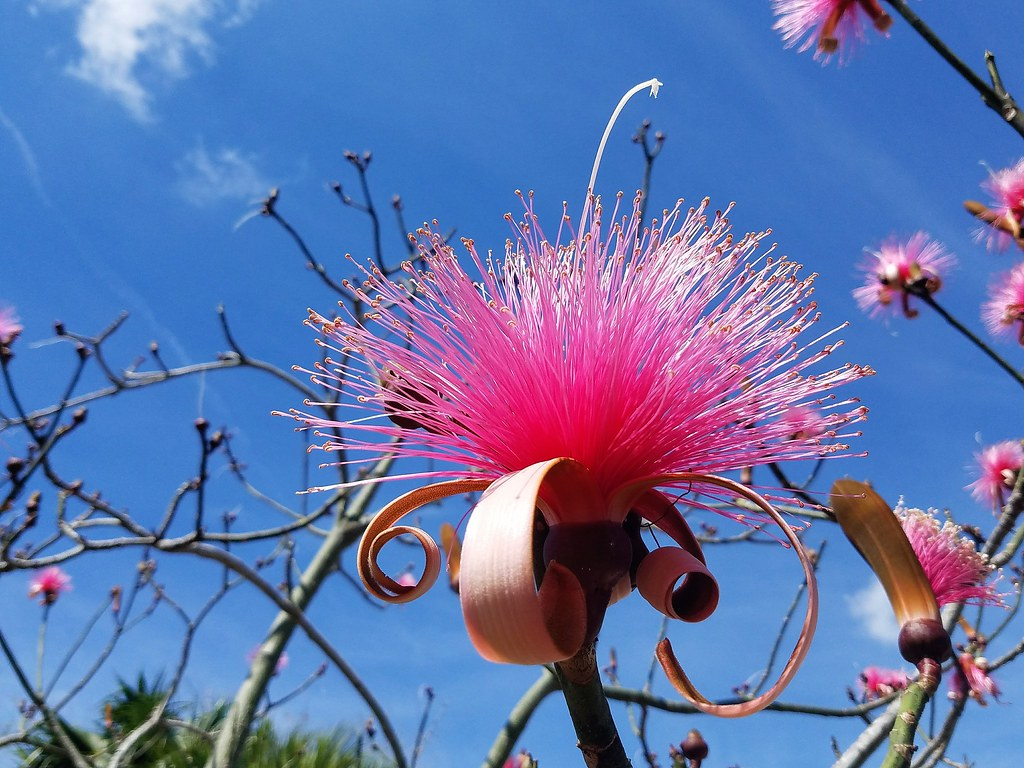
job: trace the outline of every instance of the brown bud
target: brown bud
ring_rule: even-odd
[[[688,759],[699,765],[700,761],[704,760],[709,754],[709,749],[707,744],[698,730],[692,728],[680,746],[682,754]]]
[[[6,468],[11,478],[15,480],[24,467],[25,463],[24,460],[19,457],[15,457],[11,456],[6,463]]]
[[[904,659],[916,666],[926,659],[932,660],[941,663],[951,656],[952,650],[949,635],[940,622],[932,618],[914,618],[905,622],[899,631],[898,642],[899,650]]]

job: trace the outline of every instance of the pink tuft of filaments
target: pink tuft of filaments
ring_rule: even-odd
[[[990,333],[997,336],[1011,336],[1024,346],[1024,262],[1010,270],[996,275],[991,282],[989,289],[989,299],[982,305],[982,318]]]
[[[974,456],[977,470],[977,479],[968,486],[976,500],[989,503],[997,513],[1005,503],[1007,492],[1014,487],[1019,472],[1024,464],[1024,447],[1021,442],[1012,440],[1002,442],[986,447]]]
[[[13,308],[8,306],[0,305],[0,344],[9,344],[22,332],[23,328]]]
[[[819,366],[842,342],[824,343],[837,329],[813,333],[820,316],[811,295],[815,275],[801,275],[800,265],[761,246],[769,231],[734,237],[726,213],[708,213],[708,201],[685,212],[679,204],[648,228],[640,228],[638,197],[629,216],[606,215],[598,201],[589,200],[578,235],[564,209],[559,230],[548,239],[534,213],[532,197],[524,198],[526,220],[515,224],[503,259],[481,256],[472,240],[465,239],[462,258],[430,227],[419,230],[417,265],[406,263],[402,277],[389,279],[371,264],[361,285],[347,286],[370,310],[365,323],[311,313],[307,324],[321,333],[327,359],[309,372],[314,382],[343,393],[341,406],[352,418],[336,422],[293,409],[290,415],[325,439],[318,449],[364,454],[346,461],[359,466],[385,454],[457,464],[460,468],[390,476],[475,478],[489,481],[558,456],[582,462],[606,493],[631,480],[673,472],[721,473],[770,462],[828,456],[848,449],[844,427],[863,418],[866,411],[853,399],[838,400],[831,390],[874,372],[868,367],[847,363],[828,371]]]
[[[985,583],[994,570],[986,557],[977,551],[974,542],[962,535],[962,528],[951,521],[939,522],[936,518],[937,511],[907,508],[900,504],[894,511],[925,573],[939,606],[955,603],[998,606],[1003,604],[992,583]]]
[[[29,585],[28,598],[40,597],[41,605],[53,605],[62,593],[71,590],[71,577],[56,565],[45,569],[31,579]]]
[[[906,240],[892,237],[883,242],[876,251],[869,251],[859,267],[864,277],[864,284],[853,291],[853,296],[861,309],[874,316],[884,313],[902,313],[910,319],[919,313],[910,303],[911,296],[931,296],[941,288],[943,275],[956,265],[956,259],[942,244],[930,239],[926,232],[918,232]]]
[[[1021,229],[1024,222],[1024,158],[1020,158],[1015,165],[995,171],[990,171],[989,177],[980,185],[988,193],[990,200],[982,218],[986,221],[986,225],[979,228],[976,233],[977,239],[986,241],[988,249],[995,251],[1004,251],[1021,238]]]
[[[781,33],[786,47],[799,46],[799,51],[803,52],[814,47],[814,59],[826,63],[838,52],[841,63],[847,61],[850,53],[859,45],[866,41],[865,27],[869,21],[879,33],[886,34],[892,23],[892,19],[883,9],[878,0],[772,0],[772,7],[778,18],[773,28]]]

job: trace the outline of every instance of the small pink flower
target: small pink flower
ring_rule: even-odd
[[[901,670],[887,669],[874,666],[869,666],[860,673],[858,684],[863,700],[869,701],[885,697],[897,691],[903,690],[909,684],[909,676]]]
[[[963,529],[950,521],[940,524],[935,517],[936,510],[908,509],[899,504],[894,511],[925,573],[939,606],[959,602],[976,605],[1003,605],[993,585],[984,583],[993,570],[986,557],[978,552],[973,542],[961,534]]]
[[[1009,440],[988,446],[975,456],[978,469],[978,478],[968,486],[976,500],[990,503],[997,512],[1005,503],[1005,493],[1013,488],[1018,474],[1024,462],[1024,449],[1020,441]]]
[[[398,584],[404,587],[414,587],[418,584],[418,580],[412,571],[412,566],[409,566],[400,573],[396,580]]]
[[[286,651],[282,651],[275,664],[273,675],[277,675],[287,667],[289,662],[289,658]],[[261,651],[262,646],[256,646],[247,653],[245,658],[247,663],[251,665],[257,658]]]
[[[20,324],[13,308],[0,305],[0,344],[10,344],[21,332],[24,327]]]
[[[996,275],[990,286],[990,298],[982,305],[982,319],[992,335],[1015,335],[1020,343],[1024,346],[1024,262],[1007,271]]]
[[[508,758],[503,765],[503,768],[534,768],[536,765],[531,754],[524,750],[519,753],[520,754]]]
[[[987,705],[986,696],[991,696],[998,701],[1001,691],[994,679],[988,673],[988,661],[983,657],[975,657],[966,651],[958,656],[958,666],[951,669],[948,698],[955,700],[962,700],[965,696],[975,699],[982,707]]]
[[[987,225],[979,229],[976,234],[978,240],[986,240],[989,250],[1004,251],[1015,242],[1024,247],[1022,236],[1022,223],[1024,223],[1024,157],[1014,165],[991,173],[989,178],[981,186],[990,195],[990,202],[988,206],[970,200],[965,204],[968,210]]]
[[[932,295],[941,288],[942,275],[956,264],[956,259],[940,243],[930,240],[925,232],[917,232],[908,241],[904,242],[893,237],[883,243],[877,251],[870,252],[866,260],[859,266],[865,277],[865,284],[852,292],[859,306],[873,316],[887,311],[894,313],[901,311],[908,319],[917,316],[917,310],[909,306],[909,300],[912,295]]]
[[[845,61],[855,44],[865,42],[865,15],[880,33],[886,33],[892,23],[892,19],[882,8],[878,0],[772,0],[773,10],[779,18],[773,28],[781,32],[787,48],[799,44],[801,53],[816,45],[814,58],[825,63],[838,51],[841,61]]]
[[[71,590],[71,578],[58,567],[54,566],[45,569],[31,579],[28,594],[29,599],[40,595],[42,605],[51,605],[56,602],[61,593]]]

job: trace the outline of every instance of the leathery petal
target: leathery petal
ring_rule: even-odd
[[[539,463],[504,476],[489,487],[473,511],[466,528],[460,578],[462,610],[469,635],[478,652],[487,660],[530,665],[565,660],[576,653],[584,641],[587,619],[585,599],[576,577],[566,568],[554,562],[546,571],[539,591],[536,586],[533,552],[534,546],[535,512],[538,508],[549,523],[580,519],[587,508],[591,519],[605,517],[598,490],[583,466],[570,459],[561,458]]]
[[[395,525],[405,516],[425,505],[450,496],[486,489],[490,483],[482,480],[456,480],[425,486],[405,494],[387,505],[375,516],[368,526],[360,542],[357,555],[357,569],[363,584],[370,593],[387,603],[406,603],[422,595],[435,583],[440,569],[441,558],[437,545],[431,537],[419,528]],[[407,586],[399,584],[384,573],[377,563],[377,555],[387,543],[400,535],[411,535],[416,538],[423,550],[425,561],[423,574],[415,585]]]
[[[702,621],[710,616],[717,607],[719,596],[717,581],[707,568],[701,548],[689,527],[673,503],[662,492],[650,491],[634,507],[634,511],[669,535],[680,547],[660,547],[644,557],[636,573],[637,589],[652,606],[669,617],[692,623]]]
[[[717,704],[709,700],[698,691],[682,669],[667,638],[659,643],[656,654],[669,680],[677,691],[701,711],[721,717],[740,717],[758,712],[774,701],[794,677],[809,649],[816,625],[818,604],[817,586],[812,564],[796,533],[767,500],[743,485],[722,477],[692,473],[672,473],[652,477],[632,483],[617,490],[613,497],[613,507],[620,509],[634,503],[640,493],[656,486],[681,484],[712,485],[730,492],[749,501],[766,513],[781,529],[799,556],[807,584],[807,606],[801,632],[794,649],[778,679],[769,690],[751,700],[735,704]]]
[[[917,618],[940,620],[939,608],[927,577],[903,529],[888,503],[867,484],[849,479],[840,479],[833,484],[830,501],[837,519],[844,533],[872,568],[884,589],[900,625]]]

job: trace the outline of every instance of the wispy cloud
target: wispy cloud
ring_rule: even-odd
[[[199,208],[230,201],[251,202],[265,196],[272,184],[257,167],[258,158],[253,155],[246,155],[237,149],[223,147],[212,153],[201,143],[176,164],[177,175],[176,190],[186,200]]]
[[[846,597],[848,608],[852,617],[860,622],[866,634],[877,641],[895,645],[899,630],[890,604],[880,583],[874,580],[864,588]]]
[[[0,125],[6,130],[18,151],[21,157],[26,175],[37,196],[45,205],[50,206],[51,202],[43,186],[36,157],[26,138],[17,126],[1,108],[0,111]]]
[[[208,64],[212,62],[215,46],[208,30],[219,21],[222,26],[237,26],[250,18],[263,0],[44,0],[37,0],[32,8],[71,9],[78,14],[76,37],[82,49],[82,58],[68,66],[69,73],[107,93],[120,102],[136,120],[145,121],[153,120],[152,95],[146,84],[173,82],[188,77],[190,64],[197,59]]]

